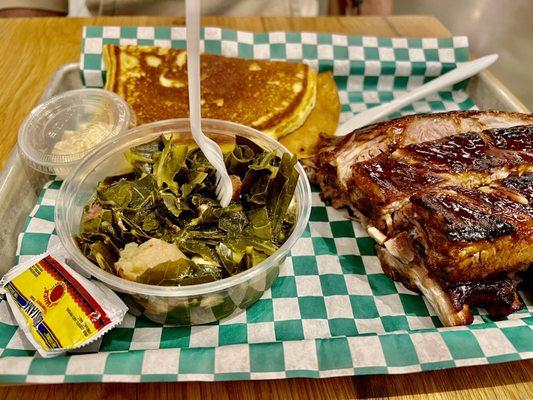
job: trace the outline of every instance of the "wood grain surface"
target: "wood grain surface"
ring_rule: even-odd
[[[261,399],[354,398],[382,398],[415,399],[427,397],[434,399],[533,399],[533,360],[501,364],[401,375],[351,377],[315,380],[307,379],[296,379],[272,381],[222,382],[212,383],[91,384],[0,386],[0,399],[100,399],[187,399],[191,398],[242,399]],[[19,125],[38,99],[54,70],[65,63],[79,60],[82,26],[90,25],[184,25],[184,18],[134,17],[104,17],[85,19],[45,18],[0,20],[0,168],[4,164],[16,141]],[[237,18],[215,17],[204,18],[201,24],[259,32],[272,30],[332,32],[361,35],[420,37],[437,37],[450,36],[449,31],[433,16],[392,16],[388,17],[325,17],[308,19],[274,18]]]

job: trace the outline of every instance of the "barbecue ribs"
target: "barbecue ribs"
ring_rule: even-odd
[[[394,279],[402,282],[409,288],[420,291],[430,301],[445,326],[472,323],[471,307],[482,306],[493,316],[504,316],[522,307],[516,292],[517,273],[528,268],[533,262],[533,116],[515,113],[470,111],[407,117],[361,129],[341,139],[324,138],[315,162],[315,181],[321,186],[323,198],[331,201],[335,207],[348,206],[352,209],[378,243],[377,251],[385,272]]]

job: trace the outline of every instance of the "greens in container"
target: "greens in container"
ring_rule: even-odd
[[[170,136],[161,136],[155,140],[129,149],[125,154],[132,170],[120,175],[107,177],[98,184],[95,196],[84,208],[79,234],[75,235],[75,240],[83,254],[102,269],[126,279],[148,284],[166,286],[182,286],[210,282],[231,276],[253,267],[274,253],[291,234],[296,218],[293,198],[299,175],[295,167],[297,160],[296,156],[285,153],[280,157],[275,150],[267,151],[248,139],[237,137],[236,142],[223,149],[226,166],[232,179],[234,191],[229,207],[222,208],[216,197],[216,171],[196,146],[178,143]]]

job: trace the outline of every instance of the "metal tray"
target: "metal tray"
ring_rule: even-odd
[[[22,162],[15,147],[11,153],[0,175],[0,219],[2,223],[0,227],[0,259],[4,261],[0,266],[0,276],[15,264],[18,235],[22,231],[25,219],[34,206],[40,189],[49,177],[30,168]],[[517,99],[489,72],[485,72],[470,79],[467,89],[468,94],[480,109],[498,109],[508,111],[529,112],[527,108]],[[83,87],[81,79],[79,63],[70,63],[64,65],[56,70],[40,98],[38,103],[42,103],[51,97],[66,91]]]

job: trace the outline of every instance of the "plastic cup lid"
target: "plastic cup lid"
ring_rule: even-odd
[[[75,165],[87,154],[105,140],[113,136],[126,132],[130,124],[135,122],[134,115],[125,101],[114,93],[101,89],[80,89],[66,92],[52,98],[33,109],[24,121],[19,130],[18,141],[19,153],[30,166],[42,172],[53,174],[59,173],[64,174]]]

